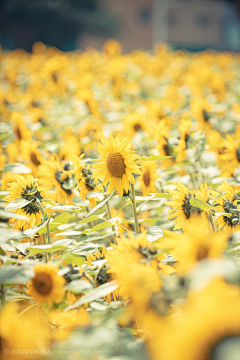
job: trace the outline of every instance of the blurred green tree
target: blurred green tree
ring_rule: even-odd
[[[9,49],[20,48],[31,51],[33,43],[41,41],[49,45],[55,46],[64,51],[75,49],[76,39],[80,36],[85,33],[103,34],[109,36],[114,36],[118,21],[115,15],[101,9],[99,0],[0,0],[0,36],[1,44]]]

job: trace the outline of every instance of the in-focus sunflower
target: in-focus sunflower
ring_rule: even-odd
[[[115,138],[110,134],[110,139],[104,138],[101,139],[102,144],[98,142],[98,151],[103,157],[99,160],[100,164],[94,165],[94,169],[100,169],[94,173],[94,178],[100,178],[104,177],[102,185],[105,185],[109,182],[107,193],[111,193],[115,188],[118,193],[119,197],[123,197],[123,191],[124,189],[127,193],[129,189],[129,181],[133,184],[135,184],[135,180],[133,174],[141,174],[140,168],[135,162],[138,158],[136,154],[130,151],[131,144],[127,138],[121,139],[120,135]]]
[[[33,270],[35,274],[28,284],[28,288],[27,292],[29,296],[30,296],[36,300],[41,303],[46,301],[50,306],[54,303],[60,303],[63,299],[65,292],[63,288],[65,281],[63,277],[58,275],[59,270],[57,266],[53,265],[45,264],[39,264],[34,266]]]
[[[150,193],[156,193],[156,189],[155,180],[160,177],[159,176],[156,171],[157,171],[158,166],[157,162],[151,161],[143,163],[141,170],[142,170],[142,174],[139,176],[138,180],[140,184],[139,183],[139,188],[142,189],[143,196],[146,196]]]
[[[25,230],[32,227],[41,222],[41,212],[39,207],[37,204],[38,200],[42,200],[45,196],[47,189],[38,185],[38,180],[31,175],[26,178],[20,175],[16,175],[15,181],[10,183],[8,189],[9,195],[5,197],[6,201],[9,203],[15,199],[19,199],[21,198],[30,201],[27,205],[21,208],[14,210],[17,214],[27,216],[30,220],[17,220],[17,224],[19,229]]]

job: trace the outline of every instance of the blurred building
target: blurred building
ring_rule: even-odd
[[[169,43],[175,48],[186,48],[190,50],[202,50],[208,48],[213,48],[219,50],[240,51],[240,21],[235,5],[228,1],[220,0],[101,0],[101,5],[103,9],[111,12],[117,15],[119,19],[119,25],[115,37],[122,45],[125,52],[137,49],[152,50],[154,43],[163,41]],[[91,46],[100,49],[108,36],[88,35],[84,34],[79,42],[80,47],[84,48]]]

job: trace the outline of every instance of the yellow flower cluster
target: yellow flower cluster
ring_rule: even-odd
[[[240,289],[239,252],[240,234],[240,115],[238,78],[240,73],[240,55],[208,51],[190,54],[186,51],[174,51],[163,44],[156,45],[152,54],[140,51],[122,55],[121,45],[114,40],[108,40],[100,52],[93,49],[65,53],[40,43],[35,44],[31,54],[20,50],[1,52],[0,82],[0,114],[1,118],[0,153],[0,290],[1,294],[0,327],[0,358],[39,359],[46,355],[53,360],[62,352],[63,358],[81,358],[86,353],[90,359],[197,360],[239,359],[240,319]]]

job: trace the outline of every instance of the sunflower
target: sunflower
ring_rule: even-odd
[[[219,231],[215,233],[211,232],[208,221],[205,217],[204,219],[197,217],[191,218],[184,228],[184,234],[176,233],[168,230],[164,230],[164,234],[168,236],[159,240],[159,246],[164,249],[171,249],[170,253],[177,262],[174,266],[179,274],[184,274],[190,270],[197,262],[207,258],[216,259],[220,257],[227,245],[228,238],[229,238],[227,233],[223,231]]]
[[[10,183],[8,189],[9,195],[5,197],[5,200],[10,203],[12,201],[16,199],[20,199],[21,198],[30,201],[27,205],[21,208],[15,210],[16,214],[27,216],[30,220],[17,220],[17,224],[19,229],[25,230],[32,227],[41,222],[41,212],[37,203],[40,199],[40,202],[45,196],[47,189],[38,185],[38,180],[31,175],[29,175],[25,178],[19,175],[15,175],[15,181]]]
[[[160,177],[159,176],[156,171],[157,171],[158,166],[157,162],[151,161],[143,163],[141,170],[142,170],[142,174],[140,175],[138,179],[139,183],[139,188],[142,189],[143,196],[147,196],[150,193],[154,193],[158,191],[156,191],[155,180]]]
[[[61,162],[58,157],[51,156],[48,160],[44,160],[41,166],[39,166],[39,170],[38,174],[39,178],[39,183],[47,185],[51,189],[53,189],[53,200],[59,203],[67,204],[71,204],[74,195],[72,189],[68,185],[72,179],[71,175],[70,164],[68,163]],[[48,196],[51,196],[50,192]]]
[[[46,301],[50,306],[54,303],[60,303],[63,299],[65,292],[63,288],[65,281],[63,277],[58,275],[59,270],[57,266],[53,265],[45,264],[39,264],[34,266],[33,270],[35,275],[28,284],[28,288],[27,292],[29,296],[30,296],[36,300],[41,303]]]
[[[6,304],[1,311],[0,316],[0,356],[1,360],[7,360],[15,358],[19,360],[31,360],[39,358],[40,354],[44,354],[48,349],[50,345],[50,334],[49,327],[39,317],[39,311],[30,307],[30,309],[26,311],[26,309],[22,310],[19,304],[21,302],[11,301]]]
[[[169,216],[168,217],[169,219],[173,219],[176,223],[174,230],[180,229],[185,226],[192,215],[197,215],[201,213],[201,210],[191,205],[190,202],[191,199],[194,195],[193,191],[190,191],[186,186],[182,184],[178,181],[178,182],[173,184],[177,187],[177,191],[172,191],[171,189],[167,190],[172,194],[173,201],[168,201],[164,203],[174,208],[168,212]]]
[[[142,312],[150,303],[152,293],[160,290],[162,283],[161,279],[158,273],[157,259],[156,258],[157,251],[148,240],[145,231],[136,237],[130,232],[128,233],[129,239],[123,235],[116,239],[117,244],[112,251],[108,251],[106,257],[110,264],[110,268],[108,271],[113,277],[117,279],[120,285],[119,293],[123,298],[125,300],[130,299],[135,308],[136,311],[140,310]]]
[[[235,232],[240,230],[240,225],[239,208],[238,208],[240,201],[239,193],[239,189],[235,190],[233,188],[227,181],[223,181],[220,187],[220,190],[222,193],[227,192],[223,196],[218,199],[216,204],[215,209],[217,213],[226,213],[226,215],[222,215],[218,216],[216,220],[216,224],[217,224],[219,229],[223,228],[231,232]]]
[[[83,263],[87,265],[92,265],[92,261],[93,262],[97,260],[102,260],[106,259],[107,254],[107,250],[102,245],[102,250],[97,250],[94,254],[88,253],[86,255],[87,259],[88,260]],[[96,286],[98,286],[112,280],[112,276],[108,271],[108,267],[109,266],[105,265],[101,268],[101,270],[98,274],[96,280]],[[112,300],[116,301],[119,299],[119,295],[118,290],[114,290],[113,292],[103,297],[109,304]]]
[[[82,160],[85,154],[83,154],[79,157],[78,158],[75,154],[71,157],[74,168],[71,172],[79,182],[75,190],[80,189],[80,200],[85,201],[89,192],[91,192],[95,190],[97,190],[92,175],[92,171],[91,171],[89,166],[86,166]],[[88,198],[91,207],[93,207],[97,205],[96,200],[96,198]]]
[[[16,142],[19,143],[23,140],[27,141],[31,141],[30,140],[32,136],[32,132],[25,124],[24,117],[23,119],[23,114],[19,112],[14,112],[12,113],[13,129],[15,134]]]
[[[72,154],[79,156],[80,156],[82,152],[80,143],[77,136],[76,137],[71,129],[67,129],[63,134],[63,137],[64,143],[61,147],[59,152],[59,156],[61,159],[70,160]]]
[[[233,359],[230,346],[231,340],[235,340],[235,344],[239,344],[240,334],[240,291],[238,287],[228,284],[222,278],[214,278],[206,287],[190,292],[184,305],[178,305],[173,311],[173,315],[156,328],[153,336],[146,340],[152,359],[157,360],[160,358],[163,360],[175,359],[182,360],[196,360],[225,359]],[[221,357],[218,356],[221,351]]]
[[[187,142],[189,137],[190,132],[189,129],[191,128],[192,124],[190,119],[182,119],[179,128],[181,134],[180,138],[179,143],[175,150],[177,154],[176,162],[182,162],[186,157]]]
[[[88,326],[90,323],[90,316],[88,311],[82,307],[81,308],[77,310],[73,309],[66,312],[62,312],[62,310],[58,309],[54,309],[49,313],[48,318],[54,328],[53,331],[53,339],[57,341],[62,341],[66,340],[73,331],[76,326],[83,326],[81,327]]]
[[[220,159],[219,166],[222,171],[221,177],[222,176],[227,177],[231,177],[233,174],[236,168],[239,166],[240,162],[240,140],[233,135],[226,134],[226,139],[223,139],[221,144],[222,148],[222,152],[219,157],[220,157]]]
[[[136,134],[137,133],[141,131],[145,132],[148,130],[149,126],[149,120],[146,119],[146,114],[142,113],[138,111],[134,111],[134,112],[124,115],[121,120],[123,124],[124,129],[124,133],[130,138],[133,139]]]
[[[135,184],[135,180],[133,174],[141,174],[141,171],[139,167],[135,162],[138,158],[137,155],[130,151],[131,144],[127,138],[121,139],[120,135],[115,138],[110,134],[110,139],[104,138],[101,139],[102,143],[98,143],[98,151],[103,157],[99,160],[100,164],[93,165],[94,169],[100,169],[94,173],[94,178],[100,178],[104,177],[102,185],[105,185],[109,182],[107,193],[111,193],[115,188],[118,193],[119,197],[123,197],[123,191],[124,189],[127,193],[129,189],[129,181],[133,184]]]
[[[169,127],[166,120],[165,119],[160,122],[159,122],[155,128],[154,135],[157,141],[156,149],[158,150],[160,156],[174,156],[174,151],[173,146],[171,146],[169,138]],[[161,165],[162,169],[167,169],[171,167],[174,163],[175,162],[174,157],[171,158],[162,160]]]
[[[21,143],[21,149],[20,158],[26,161],[27,161],[27,165],[32,171],[35,176],[35,174],[37,175],[38,168],[39,166],[44,160],[43,156],[41,156],[39,149],[40,142],[37,141],[31,142],[26,141],[22,140]]]
[[[197,97],[192,100],[190,105],[193,114],[197,120],[199,129],[201,129],[207,132],[212,129],[212,128],[209,122],[210,118],[210,114],[212,110],[212,107],[205,98],[203,98]]]

